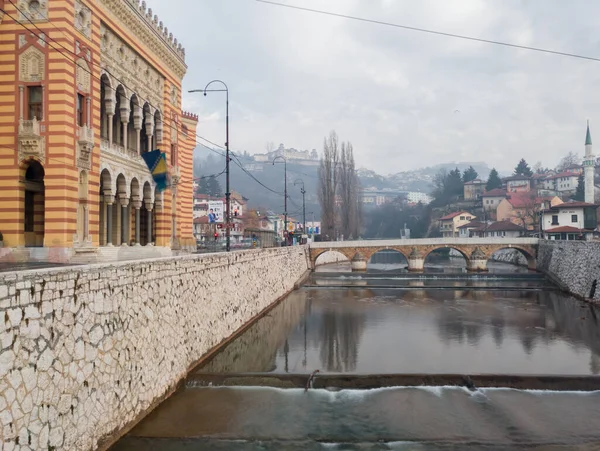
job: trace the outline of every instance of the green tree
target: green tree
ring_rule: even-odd
[[[469,168],[465,170],[462,176],[462,179],[463,183],[466,183],[474,180],[477,179],[478,175],[477,171],[471,166],[469,166]]]
[[[497,188],[501,188],[502,186],[502,182],[496,169],[492,168],[490,172],[486,186],[486,191],[490,191]]]
[[[531,169],[525,160],[526,159],[521,159],[515,169],[514,172],[515,175],[521,175],[529,177],[533,176],[533,173]]]
[[[197,191],[197,194],[202,194],[207,195],[213,197],[222,197],[223,195],[222,189],[219,182],[214,175],[213,176],[202,178],[200,179]]]
[[[578,179],[578,184],[575,195],[573,197],[574,200],[583,202],[585,199],[585,183],[584,176],[585,175],[581,174]]]
[[[458,168],[456,168],[448,174],[447,187],[448,194],[452,196],[459,196],[464,192],[463,185],[462,174]]]

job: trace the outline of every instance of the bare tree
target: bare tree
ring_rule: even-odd
[[[331,131],[329,137],[324,140],[323,154],[321,159],[318,173],[319,175],[319,181],[318,196],[321,208],[321,225],[322,235],[327,239],[335,239],[336,235],[336,196],[338,188],[338,173],[337,169],[339,162],[339,158],[338,137],[335,131]]]
[[[563,171],[568,168],[575,165],[580,165],[581,163],[581,157],[575,153],[570,151],[567,155],[562,158],[559,164],[556,169],[559,171]]]
[[[539,226],[539,212],[542,206],[542,202],[536,196],[535,192],[528,192],[521,197],[521,202],[519,206],[515,208],[516,218],[521,222],[524,229],[532,231],[536,231]]]
[[[350,142],[341,144],[341,149],[339,171],[339,189],[340,209],[339,213],[340,221],[340,232],[347,238],[357,238],[359,233],[360,225],[360,211],[358,195],[359,193],[359,182],[355,167],[352,144]]]

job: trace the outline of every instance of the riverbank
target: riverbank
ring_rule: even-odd
[[[108,444],[134,424],[176,388],[198,361],[291,291],[309,270],[306,247],[292,247],[104,264],[0,273],[0,290],[0,340],[4,348],[0,356],[0,419],[4,427],[0,431],[0,444],[28,444],[35,449],[72,450],[93,450]]]

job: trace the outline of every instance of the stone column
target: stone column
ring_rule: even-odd
[[[359,252],[357,252],[354,256],[351,261],[351,268],[353,272],[356,271],[366,271],[367,269],[367,261],[365,257]]]
[[[106,231],[107,235],[106,242],[106,246],[113,246],[112,239],[112,216],[113,210],[114,196],[109,194],[105,194],[105,202],[106,214],[105,214],[107,230]]]
[[[109,144],[111,144],[113,140],[113,117],[115,113],[115,103],[113,98],[105,98],[105,107],[107,124],[107,132]]]
[[[133,123],[136,135],[136,150],[138,154],[142,154],[141,143],[141,134],[143,119],[143,113],[141,107],[137,106],[134,106]]]
[[[487,258],[483,251],[477,246],[474,251],[471,253],[470,257],[467,262],[467,270],[470,272],[483,272],[487,271]]]
[[[108,139],[109,145],[112,144],[113,140],[113,119],[114,113],[107,113],[108,131]]]
[[[123,140],[123,146],[126,151],[127,149],[128,134],[127,132],[128,122],[129,124],[130,110],[127,108],[121,108],[120,111],[120,117],[122,126]]]
[[[145,206],[147,211],[147,245],[151,245],[152,243],[152,212],[153,206],[151,202],[145,202]]]
[[[19,86],[19,96],[20,112],[19,119],[22,120],[23,120],[24,114],[24,86]]]
[[[84,214],[83,215],[83,236],[82,240],[83,242],[87,242],[88,241],[89,229],[89,214],[88,207],[87,203],[83,205]]]
[[[413,247],[408,259],[408,272],[424,272],[424,262],[425,260],[421,254]]]
[[[140,211],[142,203],[140,200],[135,200],[132,202],[134,209],[135,207],[135,245],[138,246],[140,245]]]
[[[85,124],[88,126],[86,127],[91,127],[91,99],[90,97],[86,97],[86,117]]]
[[[154,131],[154,119],[152,114],[148,113],[146,113],[145,118],[146,122],[145,126],[146,130],[145,130],[148,140],[148,146],[147,151],[149,152],[153,150],[152,148],[152,144]]]
[[[129,199],[121,197],[120,200],[120,204],[122,209],[121,214],[121,245],[125,246],[128,244],[129,226],[129,217],[127,208],[129,204]]]

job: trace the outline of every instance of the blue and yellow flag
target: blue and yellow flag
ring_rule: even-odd
[[[143,153],[142,156],[145,161],[156,184],[157,188],[160,192],[164,191],[168,186],[168,167],[166,161],[166,155],[158,150],[154,150],[150,152]]]

